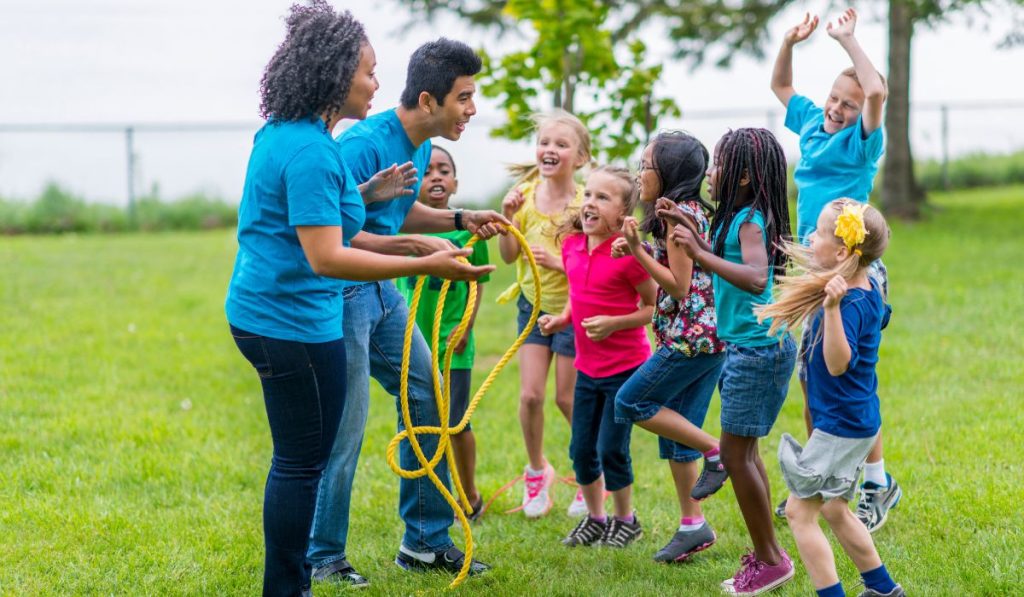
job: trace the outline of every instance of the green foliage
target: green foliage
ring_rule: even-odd
[[[54,182],[49,182],[36,200],[28,202],[0,198],[0,234],[8,235],[25,234],[98,233],[125,232],[135,230],[151,231],[212,229],[233,226],[237,219],[237,207],[220,200],[196,193],[174,201],[161,200],[156,187],[148,194],[137,201],[134,221],[128,209],[107,204],[90,202],[64,189]]]
[[[1001,155],[982,153],[970,154],[950,161],[948,168],[949,185],[951,189],[962,189],[991,186],[1000,186],[1024,183],[1024,151],[1019,151],[1011,154]],[[933,160],[916,163],[918,181],[928,191],[941,190],[945,187],[941,161]]]

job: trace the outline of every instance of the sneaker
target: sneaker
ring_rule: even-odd
[[[677,531],[668,544],[654,555],[654,560],[658,562],[683,562],[695,553],[705,550],[714,544],[717,536],[706,521],[700,528],[690,531]]]
[[[355,570],[346,559],[342,559],[318,568],[313,568],[312,575],[312,579],[316,581],[324,581],[347,585],[351,588],[365,588],[369,586],[369,581]]]
[[[741,558],[741,567],[734,577],[723,582],[720,587],[729,594],[745,596],[756,595],[770,591],[784,584],[793,578],[795,574],[795,569],[789,556],[783,551],[783,560],[774,566],[762,561],[757,560],[753,552],[749,552]]]
[[[604,535],[601,539],[601,545],[619,548],[623,548],[639,539],[643,536],[643,532],[639,520],[634,512],[633,518],[635,520],[631,523],[620,520],[614,516],[609,518],[609,522],[605,531]]]
[[[606,532],[609,524],[595,520],[589,516],[585,516],[568,535],[562,540],[562,544],[571,547],[593,545],[599,543]]]
[[[872,589],[868,588],[857,596],[859,597],[905,597],[905,591],[898,583],[893,590],[887,593],[881,593]]]
[[[774,514],[777,518],[784,519],[786,518],[786,506],[788,501],[788,497],[782,500],[774,509]]]
[[[728,476],[724,466],[720,460],[716,462],[711,462],[705,457],[702,471],[695,485],[691,491],[691,497],[695,500],[700,501],[712,495],[722,488]]]
[[[477,522],[482,516],[485,509],[485,503],[482,496],[478,496],[477,500],[471,503],[472,509],[472,513],[467,513],[467,517],[470,522]]]
[[[567,515],[574,518],[577,518],[588,514],[588,509],[581,489],[578,489],[576,493],[575,497],[568,507],[567,511]]]
[[[887,472],[886,474],[889,483],[888,487],[882,487],[872,482],[866,482],[861,487],[860,497],[856,509],[856,514],[871,534],[883,526],[887,519],[889,511],[897,506],[902,496],[902,491],[898,484]]]
[[[460,572],[464,562],[465,554],[453,545],[447,551],[435,552],[433,562],[426,562],[404,552],[400,550],[394,560],[397,565],[407,571],[427,571],[438,570],[456,574]],[[491,566],[477,560],[473,559],[470,565],[469,572],[470,577],[491,570]]]
[[[537,476],[531,476],[524,471],[525,487],[522,505],[522,510],[527,518],[538,518],[548,513],[553,505],[549,492],[555,478],[555,472],[552,466],[548,462],[545,466],[542,474]]]

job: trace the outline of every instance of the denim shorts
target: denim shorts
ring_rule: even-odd
[[[791,335],[787,334],[783,342],[757,347],[747,347],[729,344],[726,351],[726,361],[718,384],[722,403],[721,418],[721,428],[723,432],[745,437],[764,437],[770,432],[784,403],[795,364],[797,348]]]
[[[717,382],[726,358],[723,353],[705,354],[689,357],[678,351],[662,346],[645,361],[620,389],[615,399],[615,420],[619,423],[633,423],[650,419],[663,407],[677,412],[697,427],[702,427]],[[659,436],[659,454],[661,458],[677,462],[688,462],[702,458],[702,452]]]
[[[471,369],[453,369],[450,370],[450,382],[449,425],[453,427],[457,425],[462,419],[468,407],[471,396]],[[471,423],[467,423],[464,431],[472,431]]]
[[[536,323],[523,343],[541,345],[547,347],[557,355],[571,357],[575,357],[575,350],[573,330],[571,326],[550,336],[546,336],[542,334],[538,324]],[[534,306],[520,293],[517,303],[518,308],[517,327],[517,333],[521,334],[529,321]],[[538,317],[549,313],[540,310]]]

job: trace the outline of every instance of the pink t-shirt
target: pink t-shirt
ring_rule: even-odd
[[[578,370],[593,378],[608,377],[641,365],[652,353],[644,326],[612,333],[603,340],[596,342],[587,337],[582,321],[590,317],[600,315],[616,316],[634,313],[641,299],[635,287],[651,276],[631,255],[612,259],[610,252],[614,237],[588,252],[586,235],[579,233],[566,238],[562,247],[562,258],[569,284],[569,296],[576,351],[575,365]]]

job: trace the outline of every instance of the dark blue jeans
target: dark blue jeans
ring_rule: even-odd
[[[273,442],[273,455],[265,489],[263,515],[265,545],[264,596],[299,596],[304,588],[309,587],[311,569],[305,558],[315,508],[318,485],[336,435],[344,404],[346,384],[346,354],[343,340],[320,343],[303,343],[260,336],[231,326],[231,333],[240,351],[256,370],[262,385],[265,405]]]
[[[596,482],[604,473],[606,490],[614,492],[633,484],[633,474],[631,466],[630,444],[632,425],[628,423],[615,423],[615,397],[621,387],[637,369],[633,368],[611,376],[599,378],[590,377],[582,372],[578,372],[575,386],[570,449],[576,480],[581,486]]]

